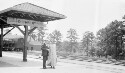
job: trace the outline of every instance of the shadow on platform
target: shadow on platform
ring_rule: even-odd
[[[0,67],[19,67],[19,66],[11,64],[4,62],[0,61]]]

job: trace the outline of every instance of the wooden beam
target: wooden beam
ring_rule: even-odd
[[[19,29],[21,28],[16,25],[13,25],[20,30],[23,35],[24,35],[24,31],[21,29]]]
[[[1,18],[0,19],[0,20],[5,21],[3,22],[7,23],[7,21]]]
[[[29,29],[28,35],[29,35],[38,27],[36,27],[32,28],[30,31]]]
[[[3,37],[7,34],[16,27],[13,27],[13,28],[9,30],[9,31],[4,34],[3,33]]]

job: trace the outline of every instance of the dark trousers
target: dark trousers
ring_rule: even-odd
[[[47,56],[43,56],[43,68],[47,68],[46,67]]]

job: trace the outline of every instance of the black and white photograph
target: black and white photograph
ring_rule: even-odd
[[[125,73],[125,0],[0,0],[0,73]]]

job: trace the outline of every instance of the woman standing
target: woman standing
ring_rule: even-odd
[[[48,66],[52,66],[50,67],[55,69],[56,64],[57,60],[56,49],[56,44],[50,44],[49,53],[48,62],[47,60]]]

